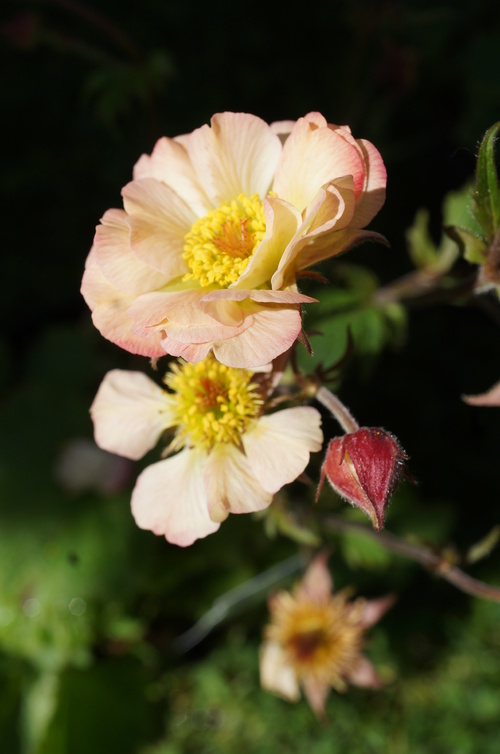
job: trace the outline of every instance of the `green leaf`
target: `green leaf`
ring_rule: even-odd
[[[468,261],[474,264],[484,264],[487,260],[488,248],[483,238],[468,230],[453,226],[444,228],[446,234],[457,243],[464,258]]]
[[[482,228],[487,240],[491,243],[500,225],[500,190],[495,162],[494,146],[500,126],[500,120],[486,132],[479,150],[476,172],[476,183],[473,191],[472,208],[474,214]]]

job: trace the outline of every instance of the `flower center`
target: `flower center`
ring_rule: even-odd
[[[329,683],[341,691],[345,685],[344,678],[359,660],[362,638],[362,629],[359,624],[356,607],[346,605],[344,598],[339,594],[323,604],[317,604],[294,598],[287,594],[276,610],[273,622],[268,629],[269,638],[275,639],[283,646],[291,664],[299,678],[315,677]]]
[[[185,237],[183,256],[190,271],[184,275],[184,280],[198,280],[201,286],[217,285],[224,288],[237,281],[247,265],[254,251],[265,235],[265,221],[263,204],[257,194],[249,197],[241,193],[237,199],[222,204],[204,217],[197,220]]]
[[[218,362],[211,356],[195,364],[182,362],[172,365],[170,373],[165,376],[166,385],[175,393],[174,424],[178,426],[176,444],[193,446],[210,451],[216,443],[232,443],[238,446],[241,442],[241,438],[250,423],[258,416],[263,402],[258,393],[258,386],[252,382],[253,373],[247,370],[231,368]]]

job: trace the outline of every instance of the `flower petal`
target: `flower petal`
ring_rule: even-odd
[[[320,451],[324,437],[321,430],[321,414],[313,407],[294,407],[261,417],[250,430],[244,434],[242,440],[251,470],[262,486],[271,493],[275,493],[284,485],[292,482],[302,473],[308,464],[311,452]]]
[[[377,599],[363,601],[363,607],[360,619],[360,622],[363,628],[366,629],[372,626],[380,620],[383,616],[394,604],[396,600],[395,595],[387,595],[387,596]]]
[[[203,471],[204,455],[196,451],[185,449],[175,456],[151,465],[142,472],[138,479],[132,495],[132,513],[139,528],[150,530],[157,535],[164,535],[169,542],[183,547],[192,544],[196,539],[203,538],[219,529],[219,524],[211,520],[208,513],[207,500]]]
[[[286,655],[279,643],[274,641],[265,641],[261,648],[260,655],[260,682],[263,689],[279,696],[288,701],[297,702],[300,698],[300,693],[299,686],[295,672],[292,667],[287,661]]]
[[[158,140],[151,155],[143,154],[134,167],[134,180],[139,180],[143,178],[153,178],[165,184],[174,190],[179,197],[190,207],[198,217],[202,217],[212,209],[212,205],[201,188],[185,147],[179,138],[175,139],[164,137]]]
[[[475,406],[486,406],[484,407],[500,406],[500,381],[486,392],[478,395],[463,395],[462,398],[467,404]]]
[[[350,670],[347,676],[347,680],[352,684],[359,687],[370,688],[379,688],[382,684],[381,680],[372,663],[364,656],[360,655],[358,662],[354,668]]]
[[[306,698],[311,708],[319,720],[324,720],[326,717],[325,703],[330,693],[330,685],[322,679],[316,678],[313,676],[308,676],[302,680],[302,687]]]
[[[149,266],[165,275],[170,279],[178,277],[187,272],[187,267],[182,256],[185,236],[196,219],[194,212],[171,188],[152,178],[145,178],[128,184],[121,190],[130,228],[130,245],[135,254]]]
[[[101,220],[101,224],[97,227],[94,242],[99,265],[103,273],[110,283],[125,293],[132,294],[139,294],[162,287],[169,280],[165,276],[142,262],[132,251],[129,243],[130,229],[127,223],[127,214],[122,210],[113,209],[107,211]]]
[[[231,338],[214,343],[213,352],[218,361],[232,367],[243,368],[255,368],[263,366],[269,363],[292,346],[300,332],[302,327],[302,320],[298,308],[262,307],[253,310],[253,318],[251,326]]]
[[[301,212],[310,204],[321,187],[343,176],[353,175],[355,187],[362,186],[364,181],[364,166],[358,150],[338,133],[335,127],[328,126],[325,119],[317,113],[311,113],[297,121],[284,145],[282,158],[276,172],[273,190],[279,196],[292,204]]]
[[[103,449],[136,460],[156,445],[161,434],[172,422],[171,401],[166,393],[142,372],[130,372],[119,370],[109,371],[100,386],[90,410],[94,426],[96,444]]]
[[[268,193],[281,152],[281,144],[279,139],[271,130],[268,124],[259,118],[250,114],[225,112],[217,114],[212,118],[211,127],[206,125],[194,131],[185,142],[187,146],[189,156],[201,185],[215,208],[224,201],[235,198],[241,193],[251,196],[256,193],[262,198]]]
[[[139,336],[132,332],[133,321],[127,311],[136,298],[132,295],[124,293],[109,282],[102,272],[98,262],[96,250],[93,246],[88,256],[82,281],[81,292],[92,313],[92,320],[95,326],[104,337],[129,352],[154,358],[165,354],[160,342],[161,334],[152,332],[147,339]]]
[[[215,446],[209,455],[205,468],[205,482],[207,490],[210,516],[215,521],[223,521],[229,513],[241,514],[254,512],[267,508],[272,501],[272,494],[262,488],[258,481],[254,478],[246,458],[242,452],[234,446],[229,444]]]
[[[331,598],[333,589],[333,581],[327,565],[328,555],[328,551],[323,551],[313,559],[307,568],[304,576],[298,584],[293,595],[299,600],[306,600],[316,604],[323,604],[328,603]]]

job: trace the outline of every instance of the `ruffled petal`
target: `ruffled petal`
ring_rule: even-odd
[[[302,321],[300,311],[292,306],[284,308],[261,306],[255,305],[251,326],[233,337],[213,344],[213,352],[218,361],[232,367],[251,369],[263,366],[269,363],[292,346],[300,332],[302,327]]]
[[[309,461],[310,453],[321,450],[323,439],[321,428],[321,414],[313,407],[294,407],[261,417],[250,430],[244,434],[242,440],[252,473],[262,486],[271,493],[275,493],[285,485],[295,480],[305,469]]]
[[[250,196],[256,193],[262,198],[268,193],[281,152],[281,142],[264,121],[250,114],[225,112],[212,117],[211,126],[206,125],[194,131],[185,142],[187,146],[189,156],[200,183],[214,207],[243,193]]]
[[[210,516],[214,521],[223,521],[229,513],[241,514],[254,512],[267,508],[272,501],[272,494],[263,489],[259,483],[253,476],[246,458],[240,450],[231,444],[215,446],[208,457],[205,469],[205,478]]]
[[[128,184],[121,190],[130,228],[130,244],[133,251],[144,263],[165,275],[170,279],[178,277],[187,272],[187,267],[183,258],[184,238],[196,219],[194,212],[171,188],[152,178],[145,178]]]
[[[175,139],[162,137],[157,142],[151,155],[143,154],[134,167],[134,180],[139,180],[143,178],[153,178],[165,184],[174,190],[179,197],[190,207],[198,217],[202,217],[212,209],[211,204],[201,188],[185,147],[179,138]]]
[[[301,215],[295,207],[279,198],[269,196],[264,201],[264,207],[266,226],[266,235],[255,251],[246,268],[238,280],[233,284],[232,288],[256,288],[270,281],[279,264],[288,245],[298,232],[302,224]]]
[[[99,388],[90,410],[94,426],[96,443],[100,448],[134,460],[138,459],[155,446],[162,432],[172,424],[171,400],[165,392],[142,372],[130,372],[119,370],[111,370],[105,377]]]
[[[287,661],[286,655],[280,644],[274,641],[266,641],[262,646],[260,652],[260,682],[263,689],[279,696],[288,701],[297,702],[300,698],[300,689],[294,669]]]
[[[329,127],[324,118],[316,113],[311,113],[297,121],[284,145],[282,158],[276,172],[273,190],[279,196],[292,204],[301,212],[311,203],[321,187],[339,178],[350,175],[353,177],[355,187],[362,186],[364,181],[364,165],[358,151],[331,127]]]
[[[364,140],[357,140],[358,145],[362,151],[365,164],[365,182],[364,189],[357,203],[353,219],[353,226],[363,228],[372,220],[379,211],[385,202],[386,192],[387,172],[382,158],[375,146],[368,141]]]
[[[203,538],[219,529],[219,523],[213,521],[209,518],[203,469],[204,455],[196,451],[185,449],[173,457],[163,460],[148,467],[139,476],[131,499],[132,513],[139,528],[150,530],[157,535],[164,535],[169,542],[181,546],[188,546],[198,539]]]
[[[165,353],[161,345],[161,335],[154,332],[146,339],[135,334],[132,330],[133,321],[127,311],[135,300],[133,295],[124,293],[109,282],[100,269],[95,248],[93,247],[87,259],[84,275],[82,281],[81,292],[92,313],[92,320],[94,325],[103,336],[120,347],[132,353],[154,358],[159,357]]]
[[[94,241],[98,262],[103,273],[110,283],[125,293],[136,294],[160,288],[168,282],[168,278],[142,262],[132,251],[129,243],[130,229],[127,223],[127,214],[122,210],[113,209],[107,211],[101,220],[101,224],[97,227]]]

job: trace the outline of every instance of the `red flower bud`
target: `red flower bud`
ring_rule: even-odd
[[[375,530],[383,528],[385,510],[402,473],[406,473],[404,463],[408,458],[396,438],[383,429],[362,427],[356,431],[330,440],[322,467],[320,483],[318,488],[317,499],[326,476],[335,491],[353,505],[360,508],[369,515]]]

